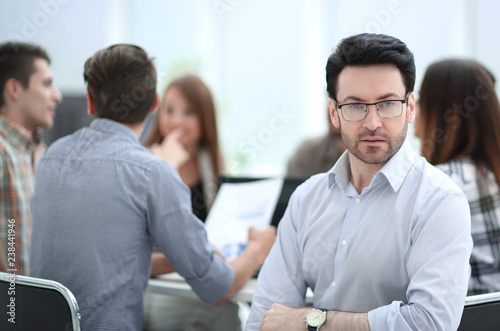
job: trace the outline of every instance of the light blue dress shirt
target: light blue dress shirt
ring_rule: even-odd
[[[357,312],[367,312],[370,326],[372,331],[387,330],[401,331],[408,330],[456,330],[462,314],[470,272],[469,259],[472,247],[469,207],[464,193],[444,174],[429,164],[412,150],[407,141],[401,148],[382,168],[360,195],[349,181],[350,167],[346,152],[328,173],[313,176],[295,191],[279,227],[277,240],[261,270],[246,330],[258,330],[264,313],[274,303],[297,307],[305,306],[304,298],[308,286],[314,293],[314,306],[334,310]]]
[[[204,226],[192,213],[189,189],[182,182],[172,165],[152,154],[142,146],[132,130],[117,122],[106,119],[95,119],[90,126],[57,141],[47,150],[38,167],[34,193],[31,200],[33,216],[31,258],[31,275],[60,282],[71,290],[77,299],[82,317],[82,330],[141,330],[143,318],[143,294],[150,273],[152,249],[155,244],[170,260],[178,273],[183,276],[202,300],[212,303],[222,298],[230,288],[235,272],[217,256],[208,241]]]

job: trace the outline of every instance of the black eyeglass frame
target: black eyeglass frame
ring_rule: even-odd
[[[339,105],[336,100],[332,98],[334,102],[337,109],[341,110],[343,106],[346,106],[356,104],[365,105],[366,107],[364,117],[358,120],[347,120],[344,116],[343,112],[341,111],[342,116],[345,121],[353,122],[360,121],[365,119],[368,113],[368,106],[375,105],[376,111],[380,118],[396,118],[402,115],[403,111],[403,107],[401,108],[401,112],[399,115],[391,117],[384,117],[379,113],[379,109],[376,105],[384,102],[388,102],[395,101],[402,102],[402,106],[408,102],[409,94],[410,96],[411,91],[410,91],[406,93],[405,99],[394,100],[394,99],[389,100],[385,100],[373,103],[366,103],[356,102]]]

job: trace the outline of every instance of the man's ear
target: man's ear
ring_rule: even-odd
[[[151,114],[154,114],[157,110],[160,102],[159,100],[159,96],[158,92],[156,92],[155,99],[153,106],[150,111]]]
[[[407,119],[408,123],[413,123],[415,119],[416,115],[416,104],[414,92],[411,92],[408,98],[408,102],[407,107],[408,105],[408,110]]]
[[[95,107],[95,103],[93,99],[89,93],[88,91],[86,94],[88,113],[91,117],[95,118],[96,116]]]
[[[12,79],[7,80],[4,90],[4,95],[10,99],[15,100],[17,100],[19,96],[22,86],[20,82],[14,78],[10,78]]]
[[[337,114],[337,111],[335,103],[333,100],[334,99],[329,98],[328,103],[329,112],[330,116],[330,120],[335,128],[339,129],[340,127],[339,118]]]

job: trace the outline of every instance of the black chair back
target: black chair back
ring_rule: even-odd
[[[500,331],[500,292],[494,292],[492,293],[477,295],[467,297],[460,325],[458,331]]]
[[[26,276],[18,276],[8,273],[0,272],[0,307],[2,307],[2,318],[0,318],[0,330],[42,330],[80,331],[80,315],[78,305],[76,300],[72,293],[64,286],[58,282]]]

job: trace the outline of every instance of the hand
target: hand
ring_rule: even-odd
[[[215,254],[219,256],[220,256],[225,262],[226,258],[222,252],[213,244],[212,244],[214,248]]]
[[[183,133],[183,131],[178,128],[165,137],[160,145],[155,144],[150,148],[153,154],[161,157],[172,164],[177,170],[189,159],[189,154],[180,142],[179,140]]]
[[[269,310],[265,312],[260,328],[261,331],[288,330],[306,330],[306,326],[305,319],[308,311],[313,308],[294,308],[286,306],[279,304],[273,304]]]
[[[256,254],[255,256],[258,260],[260,265],[263,263],[270,251],[275,241],[276,237],[276,227],[270,226],[263,230],[258,230],[254,227],[250,227],[248,233],[248,249],[255,250]]]
[[[233,260],[226,263],[235,270],[235,276],[228,292],[216,305],[222,304],[235,294],[238,290],[242,288],[245,284],[254,274],[257,268],[263,263],[269,252],[276,238],[276,229],[272,226],[260,231],[252,227],[249,228],[248,237],[248,244],[246,249],[237,257]]]

